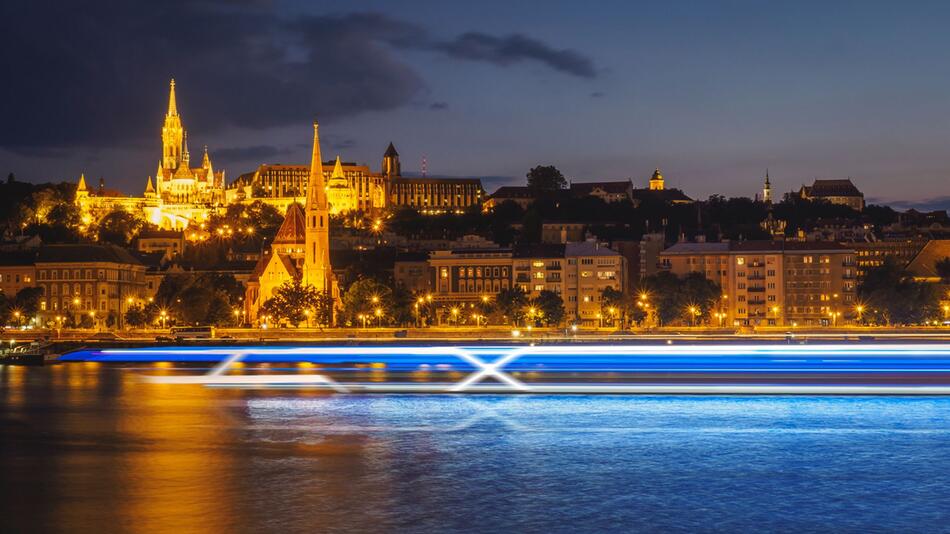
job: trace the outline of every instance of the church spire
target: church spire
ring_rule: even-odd
[[[399,155],[392,142],[390,142],[384,154],[382,162],[382,173],[388,177],[397,177],[401,175],[401,170],[400,166]]]
[[[87,187],[84,176],[84,173],[82,173],[77,187],[77,192],[82,191],[87,191]]]
[[[155,189],[153,185],[152,178],[153,177],[149,176],[147,181],[147,185],[144,192],[145,196],[154,195],[155,193]]]
[[[771,187],[768,168],[766,171],[764,184],[763,191],[762,201],[770,205],[772,201]]]
[[[181,161],[183,166],[187,169],[190,164],[190,155],[187,142],[187,131],[183,131],[183,139],[182,144],[183,144]]]
[[[327,198],[323,174],[323,166],[319,142],[319,134],[318,123],[314,121],[313,147],[309,181],[307,188],[307,198],[305,206],[305,248],[303,272],[303,284],[311,285],[318,291],[330,290],[332,286],[332,273],[329,254],[329,216]]]
[[[170,86],[168,108],[167,116],[178,116],[176,97],[175,88],[176,83],[173,77],[170,82]]]
[[[337,156],[335,162],[334,168],[331,175],[331,179],[338,178],[344,178],[345,176],[343,172],[341,161],[339,156]]]
[[[202,162],[202,168],[206,169],[210,169],[211,167],[210,159],[207,145],[204,145],[203,155]]]

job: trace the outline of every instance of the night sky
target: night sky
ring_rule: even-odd
[[[480,177],[489,191],[502,184],[523,182],[525,172],[536,164],[554,164],[575,181],[633,179],[642,187],[657,165],[672,185],[696,197],[755,195],[767,167],[776,191],[788,191],[816,178],[853,178],[871,202],[950,207],[950,190],[945,186],[950,167],[950,2],[475,2],[244,1],[60,2],[0,1],[2,82],[0,86],[0,170],[30,181],[76,180],[80,174],[139,195],[160,157],[160,130],[171,76],[177,80],[178,100],[194,160],[208,144],[216,168],[225,168],[229,181],[265,162],[308,163],[311,119],[320,119],[324,157],[367,163],[376,171],[389,140],[400,150],[404,173],[417,173],[425,155],[430,175]]]

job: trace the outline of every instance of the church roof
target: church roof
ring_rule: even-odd
[[[570,192],[579,195],[590,195],[594,190],[599,189],[610,194],[626,194],[631,188],[631,181],[612,181],[608,182],[592,182],[570,183]]]
[[[394,146],[392,142],[390,142],[384,154],[384,157],[398,157],[399,155]]]
[[[837,179],[835,180],[815,180],[812,186],[803,186],[806,195],[814,197],[828,197],[832,196],[855,197],[863,197],[864,195],[857,188],[850,179]]]
[[[935,239],[929,241],[917,254],[909,264],[906,269],[912,276],[919,278],[939,278],[936,268],[936,263],[941,260],[950,256],[950,240],[940,239]]]
[[[297,266],[293,258],[286,254],[277,254],[277,258],[283,265],[285,269],[290,276],[294,278],[299,278],[303,274],[297,270]]]
[[[274,239],[273,244],[282,244],[303,243],[305,240],[305,217],[300,204],[293,202],[288,208],[285,218]]]

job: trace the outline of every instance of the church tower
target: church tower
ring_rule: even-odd
[[[173,170],[177,169],[181,162],[183,153],[184,131],[177,107],[175,88],[175,80],[171,79],[170,86],[168,109],[162,131],[163,154],[162,167],[165,169]]]
[[[307,196],[305,208],[305,254],[303,272],[303,283],[314,286],[318,291],[330,290],[332,272],[329,255],[329,221],[327,200],[325,188],[317,122],[313,121],[314,132],[310,175],[307,188]]]
[[[657,167],[649,180],[649,189],[653,191],[660,191],[664,190],[664,179],[661,173]]]
[[[82,173],[79,180],[77,187],[76,194],[76,199],[85,198],[89,196],[89,192],[84,177],[84,173]]]
[[[764,187],[763,188],[762,201],[767,204],[771,204],[772,200],[772,195],[770,182],[768,170],[767,171],[765,177]]]
[[[401,170],[400,166],[399,155],[391,141],[388,147],[384,154],[382,164],[382,174],[389,178],[401,176]]]

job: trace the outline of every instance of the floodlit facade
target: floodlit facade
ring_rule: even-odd
[[[113,325],[117,328],[124,328],[124,314],[130,307],[143,305],[146,295],[145,266],[125,249],[111,245],[48,245],[40,248],[35,259],[36,283],[43,291],[39,304],[38,318],[41,324],[57,324],[69,315],[77,325],[84,315],[88,316],[99,326]]]
[[[310,193],[306,197],[306,203],[303,207],[293,202],[287,209],[286,216],[271,245],[270,251],[259,259],[246,285],[245,310],[248,322],[258,321],[261,306],[274,295],[275,290],[284,283],[297,279],[321,292],[329,291],[335,300],[339,298],[339,288],[331,266],[329,252],[329,210],[322,169],[318,126],[315,121],[311,170],[307,188]]]
[[[749,241],[713,243],[678,243],[660,253],[661,267],[681,277],[695,271],[721,286],[723,295],[713,308],[713,313],[722,313],[721,321],[723,325],[746,326],[797,326],[842,324],[850,318],[857,303],[855,295],[857,271],[854,249],[835,243],[783,241]],[[716,317],[710,323],[719,322],[720,318]]]
[[[84,227],[116,210],[122,210],[141,215],[151,223],[165,229],[182,229],[206,221],[212,213],[222,208],[225,201],[225,172],[214,170],[208,150],[204,148],[200,164],[192,168],[186,128],[178,111],[175,80],[170,81],[168,107],[161,133],[162,153],[154,178],[149,175],[142,197],[125,196],[113,191],[106,190],[102,182],[97,190],[90,189],[83,174],[79,178],[76,194],[76,202],[79,207]]]

